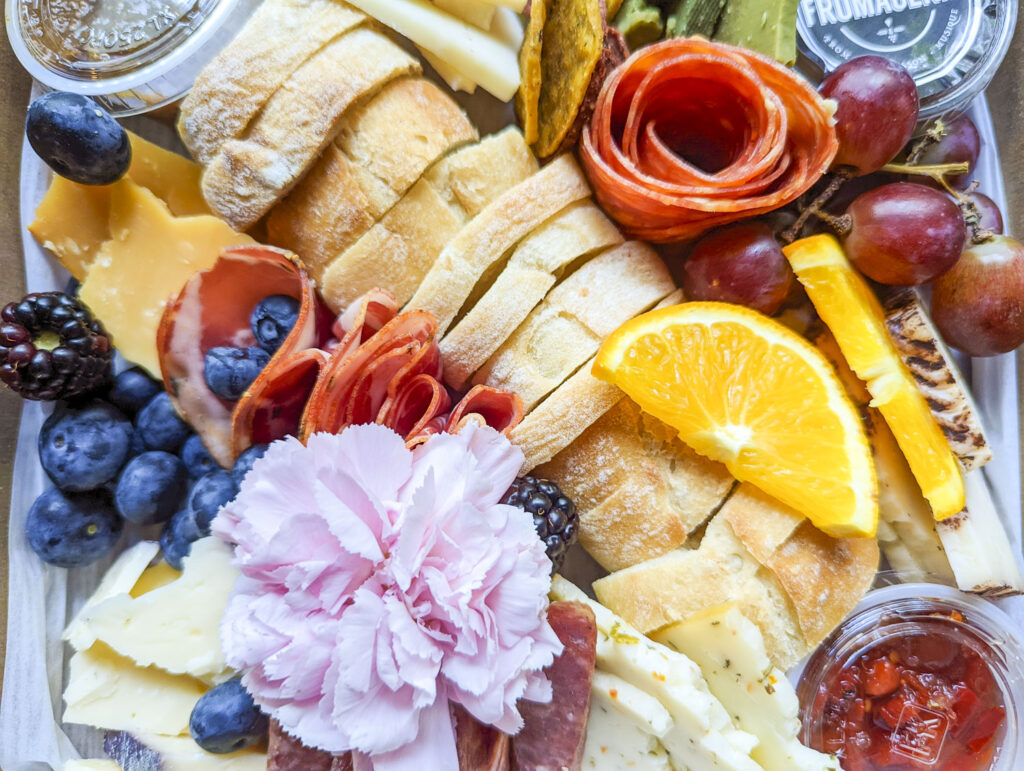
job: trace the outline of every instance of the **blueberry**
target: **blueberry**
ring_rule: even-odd
[[[112,506],[108,495],[104,492],[66,493],[51,487],[36,499],[28,513],[26,527],[29,544],[44,562],[62,567],[77,567],[91,563],[108,553],[120,537],[123,527],[123,521]]]
[[[143,407],[136,417],[135,421],[136,429],[148,449],[173,453],[177,451],[191,432],[190,427],[177,413],[166,392],[160,392]]]
[[[278,349],[296,323],[300,307],[300,301],[290,296],[278,294],[266,297],[257,304],[250,317],[250,327],[261,348],[272,354]]]
[[[205,377],[207,385],[216,396],[227,401],[237,401],[256,378],[269,361],[270,355],[262,349],[257,347],[240,348],[227,346],[211,348],[205,355]]]
[[[94,489],[115,478],[128,457],[133,433],[131,424],[125,416],[113,406],[105,402],[93,400],[76,409],[62,404],[45,422],[38,437],[38,448],[41,462],[51,480],[62,490],[76,492]]]
[[[234,679],[217,686],[201,696],[192,711],[189,724],[191,736],[200,747],[208,752],[220,754],[233,752],[249,746],[261,740],[267,733],[269,726],[268,718],[256,706],[252,697],[245,689],[240,679]]]
[[[176,456],[160,451],[147,451],[129,461],[119,477],[115,494],[116,509],[127,519],[138,524],[149,524],[166,521],[181,505],[188,490],[188,476],[184,464]]]
[[[231,472],[239,486],[252,468],[254,463],[266,453],[268,445],[264,444],[257,444],[248,448],[239,455],[235,462]]]
[[[190,553],[191,544],[202,536],[197,527],[193,513],[186,507],[173,515],[169,521],[165,523],[160,538],[160,543],[166,562],[172,567],[178,570],[182,570],[184,557]]]
[[[179,453],[188,470],[190,476],[195,479],[201,477],[210,472],[221,469],[219,465],[206,448],[199,435],[193,434],[186,439]]]
[[[131,164],[132,151],[127,132],[105,111],[89,98],[81,95],[64,92],[50,92],[35,100],[29,107],[26,122],[26,134],[32,148],[56,173],[75,182],[86,185],[108,185],[123,177]]]
[[[210,473],[197,480],[193,487],[188,500],[188,509],[194,514],[197,527],[202,535],[209,535],[211,523],[222,505],[231,501],[236,495],[238,491],[238,486],[233,475],[229,471],[219,470]]]
[[[162,384],[152,378],[140,368],[135,367],[124,371],[117,375],[108,396],[109,401],[127,414],[133,416],[137,413],[154,397],[163,390]]]

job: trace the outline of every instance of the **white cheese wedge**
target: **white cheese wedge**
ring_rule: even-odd
[[[526,6],[526,0],[483,0],[483,1],[495,6],[506,7],[517,13],[522,13]]]
[[[596,669],[592,681],[592,691],[595,697],[600,698],[605,705],[626,721],[631,723],[641,730],[656,737],[663,737],[672,728],[672,719],[670,714],[658,700],[618,676]]]
[[[105,600],[120,595],[128,595],[159,550],[159,543],[151,541],[141,541],[120,554],[104,575],[96,589],[65,630],[62,638],[67,641],[77,650],[88,649],[95,641],[95,637],[83,619],[94,607]]]
[[[65,709],[63,717],[64,722],[88,725],[101,729],[164,734],[173,736],[187,733],[191,710],[207,688],[195,678],[172,675],[155,667],[139,667],[131,660],[116,653],[104,644],[97,642],[88,649],[74,654],[70,661],[68,683],[64,693]]]
[[[219,625],[239,571],[231,565],[231,550],[214,536],[197,540],[183,563],[183,572],[178,579],[136,597],[121,595],[109,598],[90,609],[83,618],[91,634],[117,652],[143,666],[155,665],[173,674],[187,674],[209,683],[217,683],[229,679],[233,673],[227,664],[220,642]]]
[[[139,742],[160,755],[162,771],[265,771],[267,767],[267,755],[263,752],[252,749],[221,755],[206,753],[189,736],[177,737],[137,734],[134,736]]]
[[[518,89],[520,78],[517,53],[497,38],[439,9],[425,0],[351,0],[351,4],[409,39],[418,46],[429,51],[502,101],[509,101]]]
[[[757,741],[756,737],[734,726],[727,711],[710,691],[697,665],[685,656],[647,638],[608,609],[588,597],[576,586],[556,574],[552,584],[551,597],[556,600],[583,602],[593,608],[598,629],[597,664],[599,669],[618,676],[657,699],[668,710],[674,725],[660,740],[676,766],[683,768],[758,771],[761,767],[749,756]]]
[[[506,7],[498,7],[491,22],[489,30],[490,34],[504,43],[518,55],[520,49],[524,40],[524,29],[522,17],[516,12]]]
[[[471,94],[475,92],[477,85],[474,81],[426,49],[418,47],[419,52],[423,57],[453,91],[461,91]]]
[[[667,752],[656,736],[646,731],[635,722],[623,719],[619,701],[597,685],[600,672],[596,672],[582,763],[582,768],[598,771],[674,771]]]
[[[757,736],[759,743],[751,752],[752,757],[767,771],[838,771],[839,765],[835,757],[820,753],[802,745],[797,738],[800,727],[798,715],[799,704],[795,690],[781,670],[772,666],[759,628],[742,613],[737,605],[731,603],[708,609],[652,634],[653,638],[692,659],[700,668],[712,693],[720,700],[740,728]]]
[[[122,771],[121,766],[109,759],[84,759],[80,760],[71,760],[66,762],[62,771]]]
[[[432,0],[433,4],[438,8],[457,17],[482,30],[489,30],[492,21],[497,7],[482,0]]]

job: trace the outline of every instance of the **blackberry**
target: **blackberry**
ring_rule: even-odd
[[[579,520],[575,505],[554,482],[531,476],[517,477],[502,499],[502,503],[514,506],[531,514],[539,537],[546,544],[546,552],[553,564],[553,571],[559,570],[569,549],[576,541],[578,536]]]
[[[25,399],[42,400],[66,399],[88,392],[105,384],[110,374],[113,346],[102,325],[79,300],[61,292],[30,293],[19,302],[8,303],[0,312],[0,379]]]

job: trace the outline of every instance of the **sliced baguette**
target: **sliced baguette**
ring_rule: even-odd
[[[537,171],[537,162],[517,129],[511,127],[474,145],[462,148],[436,162],[391,210],[357,241],[333,260],[323,275],[321,293],[330,307],[338,312],[373,287],[383,286],[393,293],[400,304],[408,302],[443,249],[468,220],[480,212],[490,202]]]
[[[618,401],[551,461],[535,470],[539,476],[555,480],[576,505],[580,515],[579,539],[585,550],[609,571],[619,570],[667,553],[683,545],[688,535],[720,507],[735,482],[724,466],[699,455],[682,443],[668,426],[642,412],[634,402],[617,391]]]
[[[477,140],[477,132],[459,106],[436,85],[420,77],[406,77],[389,82],[371,100],[348,111],[333,143],[290,194],[267,217],[267,230],[271,243],[296,252],[318,280],[331,260],[354,243],[400,199],[432,163],[456,147]]]
[[[532,176],[494,200],[466,225],[444,249],[409,302],[409,308],[431,311],[438,320],[438,333],[443,335],[472,295],[479,282],[486,283],[485,275],[502,266],[502,259],[516,243],[550,217],[570,204],[589,196],[590,189],[580,168],[571,156],[565,155],[552,162]]]
[[[338,132],[342,115],[359,100],[368,99],[390,81],[402,75],[419,71],[419,63],[378,31],[364,26],[344,34],[322,49],[298,69],[268,101],[243,137],[226,141],[206,166],[202,181],[203,195],[213,211],[240,231],[250,227],[293,187]]]
[[[239,137],[264,105],[300,66],[337,36],[369,20],[362,12],[335,0],[265,0],[256,10],[237,36],[200,73],[181,106],[177,127],[182,140],[195,159],[205,166],[227,140]]]
[[[455,389],[462,390],[469,379],[508,338],[542,300],[563,270],[572,262],[599,250],[619,244],[624,240],[615,225],[588,199],[573,204],[557,214],[520,242],[497,279],[471,309],[445,336],[440,345],[445,364],[445,380]]]
[[[621,324],[648,309],[675,290],[675,286],[661,258],[646,243],[631,241],[609,250],[592,259],[556,286],[475,376],[472,382],[512,390],[521,396],[527,412],[596,353],[601,342]]]

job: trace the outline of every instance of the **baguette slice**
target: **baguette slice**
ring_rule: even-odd
[[[438,320],[438,333],[443,336],[479,283],[487,283],[485,276],[501,266],[502,257],[521,239],[550,217],[570,204],[589,196],[590,189],[580,168],[571,156],[564,155],[493,201],[468,223],[444,249],[409,302],[409,308],[431,311]]]
[[[369,20],[362,12],[335,0],[265,0],[256,10],[240,32],[199,75],[182,104],[177,125],[181,139],[196,160],[205,166],[227,140],[239,137],[272,96],[301,65],[335,38]]]
[[[477,140],[477,132],[459,106],[436,85],[418,76],[394,80],[366,103],[346,113],[336,139],[291,193],[271,211],[267,221],[267,230],[271,243],[296,252],[318,280],[331,260],[354,243],[400,199],[432,163],[456,147]]]
[[[443,249],[468,220],[478,213],[490,202],[537,171],[537,163],[518,130],[511,127],[474,145],[462,148],[435,163],[392,209],[357,241],[333,260],[323,275],[321,293],[330,307],[338,312],[370,289],[383,286],[393,293],[400,304],[407,303]]]
[[[621,324],[648,309],[675,290],[675,286],[661,258],[646,243],[631,241],[609,250],[594,258],[557,285],[474,377],[473,383],[505,388],[520,395],[527,413],[598,351],[601,342]]]
[[[468,380],[507,339],[527,316],[543,299],[558,277],[569,264],[599,250],[619,244],[623,239],[617,228],[589,199],[572,204],[529,235],[518,245],[498,278],[470,310],[445,336],[440,345],[445,364],[445,378],[448,384],[457,390],[463,390]]]
[[[993,454],[980,418],[980,412],[949,349],[944,343],[929,317],[917,292],[909,287],[877,287],[886,317],[886,325],[898,352],[928,402],[932,414],[945,436],[948,443],[967,472],[989,463]]]
[[[390,81],[402,75],[419,71],[419,63],[378,31],[368,28],[357,28],[332,42],[307,61],[268,101],[243,138],[226,141],[206,167],[202,181],[204,196],[213,211],[241,231],[250,227],[293,187],[338,132],[343,114],[359,100],[369,98]]]
[[[510,434],[512,441],[519,445],[525,454],[524,473],[549,461],[574,442],[584,431],[617,403],[625,395],[618,387],[595,378],[591,373],[594,361],[593,357],[536,406]],[[667,307],[683,301],[683,291],[678,289],[656,304],[656,308]]]
[[[618,402],[551,461],[537,469],[537,475],[557,481],[563,492],[575,501],[580,518],[579,539],[584,549],[606,569],[614,572],[659,556],[683,546],[689,534],[719,509],[735,482],[724,466],[697,454],[675,436],[675,432],[657,419],[643,413],[633,401],[617,392]],[[592,378],[588,368],[582,368],[569,382],[581,373]]]

